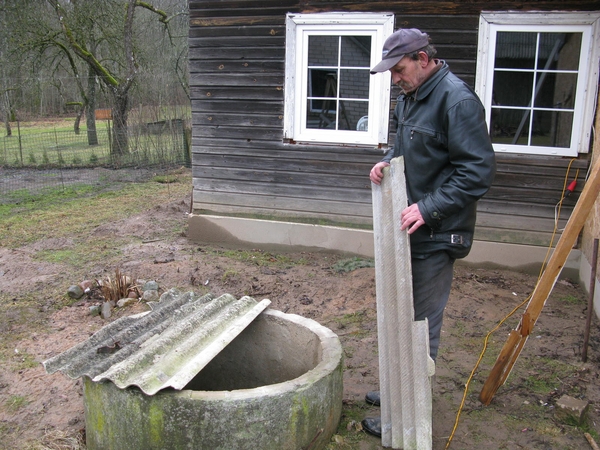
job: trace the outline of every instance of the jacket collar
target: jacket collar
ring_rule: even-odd
[[[447,75],[449,71],[449,67],[444,60],[437,60],[437,62],[440,67],[415,91],[411,94],[404,97],[410,97],[417,101],[422,100],[428,96],[442,79]]]

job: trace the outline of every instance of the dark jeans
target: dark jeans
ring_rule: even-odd
[[[438,352],[444,311],[449,297],[453,276],[453,268],[454,260],[444,250],[435,253],[424,259],[412,258],[413,295],[415,314],[415,321],[428,319],[429,328],[430,356],[435,362]]]

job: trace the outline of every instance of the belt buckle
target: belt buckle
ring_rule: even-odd
[[[457,244],[461,245],[464,243],[463,236],[461,235],[455,234],[451,234],[450,236],[450,240],[451,244]]]

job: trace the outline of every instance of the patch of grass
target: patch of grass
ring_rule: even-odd
[[[28,399],[24,396],[18,395],[12,395],[6,400],[5,405],[8,410],[13,413],[24,407],[29,403]]]
[[[284,255],[278,255],[257,249],[247,250],[224,250],[208,249],[204,248],[203,251],[216,256],[222,256],[244,262],[250,263],[261,267],[266,266],[287,267],[295,265],[304,265],[308,262],[304,259],[293,260],[291,257]]]
[[[347,259],[343,259],[335,263],[333,268],[337,273],[348,272],[362,268],[370,268],[375,266],[374,259],[366,259],[358,257],[354,257]]]
[[[122,251],[119,247],[119,243],[122,239],[115,237],[109,239],[104,239],[90,240],[83,242],[77,242],[70,248],[42,250],[37,252],[32,259],[53,263],[58,263],[69,266],[75,270],[91,263],[101,261],[107,262],[122,255]]]
[[[20,128],[14,132],[12,137],[0,136],[0,147],[4,148],[0,156],[0,164],[6,164],[10,163],[16,167],[31,166],[37,166],[40,160],[46,165],[64,165],[69,162],[74,166],[81,166],[85,160],[92,162],[99,157],[105,160],[110,160],[110,146],[106,129],[109,124],[104,121],[96,121],[96,128],[98,135],[98,144],[93,146],[88,145],[86,125],[82,125],[78,134],[73,131],[73,119],[70,123],[62,122],[42,123],[22,122]],[[174,158],[180,159],[181,145],[179,131],[172,128],[159,136],[151,135],[141,132],[136,134],[135,138],[130,139],[130,153],[120,159],[138,163],[145,160],[158,163],[169,162]],[[130,114],[130,119],[131,130],[143,129],[134,125],[137,120],[141,120],[140,115]],[[168,113],[181,117],[182,111]],[[186,110],[183,115],[188,118]]]
[[[586,301],[578,297],[570,295],[568,295],[563,297],[559,298],[559,301],[573,305],[581,304],[585,302]]]
[[[544,369],[534,372],[530,372],[525,375],[523,384],[528,390],[538,394],[547,394],[561,387],[563,380],[571,376],[577,372],[577,368],[571,365],[555,359],[542,357],[536,362],[535,366]]]
[[[159,175],[152,177],[152,181],[159,183],[166,184],[179,182],[181,178],[176,175],[173,175],[169,174],[167,175]]]
[[[456,335],[457,336],[464,336],[466,327],[464,322],[460,320],[456,320],[452,329],[452,333]]]
[[[223,274],[221,277],[221,282],[226,283],[238,276],[238,271],[233,269],[227,269]]]
[[[360,311],[357,311],[353,313],[346,314],[336,319],[337,324],[341,328],[345,328],[350,325],[359,325],[359,326],[363,323],[366,318],[366,314],[364,310]]]
[[[59,202],[67,201],[98,192],[97,187],[84,184],[79,185],[71,185],[65,188],[59,187],[44,188],[37,192],[31,192],[27,189],[14,190],[6,194],[4,199],[3,209],[0,209],[0,221],[14,213],[22,213],[22,212],[47,208],[54,205]]]
[[[342,410],[342,417],[337,432],[332,438],[330,443],[326,446],[326,450],[357,449],[360,442],[360,449],[372,448],[374,449],[382,447],[375,445],[372,447],[365,447],[367,443],[361,441],[365,441],[366,433],[362,429],[361,420],[365,417],[366,411],[366,406],[361,403],[348,402],[343,405]]]
[[[5,367],[17,370],[34,366],[38,364],[33,362],[33,356],[15,352],[16,343],[30,335],[32,329],[39,331],[45,329],[47,324],[39,311],[40,307],[40,299],[34,297],[34,294],[30,293],[22,297],[17,298],[12,296],[0,295],[0,307],[2,311],[0,315],[0,329],[10,329],[10,333],[3,333],[0,342],[0,364]],[[49,298],[45,296],[44,301]]]
[[[0,207],[0,240],[4,247],[15,248],[41,239],[78,236],[104,223],[113,222],[143,211],[154,205],[167,203],[170,199],[179,197],[189,192],[189,187],[184,183],[177,183],[171,186],[148,182],[131,184],[119,190],[107,192],[95,192],[93,186],[70,188],[63,191],[58,190],[48,191],[39,196],[32,196],[27,192],[21,192],[21,201],[19,205],[4,205]],[[83,194],[89,194],[86,198]]]
[[[66,263],[72,265],[76,265],[80,259],[80,255],[73,249],[61,249],[59,250],[45,250],[41,251],[36,254],[36,259],[41,260],[52,263]]]
[[[21,370],[33,368],[38,366],[39,362],[35,360],[34,356],[26,352],[20,352],[15,355],[16,363],[16,370]]]

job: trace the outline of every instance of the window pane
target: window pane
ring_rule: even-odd
[[[337,89],[336,73],[330,70],[314,69],[309,69],[309,82],[307,86],[308,91],[307,94],[308,97],[324,97],[333,98],[338,97],[336,93]]]
[[[344,130],[364,131],[368,131],[367,124],[366,125],[368,110],[368,102],[346,101],[340,101],[340,122],[338,128]]]
[[[577,78],[577,74],[571,73],[542,72],[537,75],[536,85],[540,85],[534,103],[535,107],[565,109],[572,109],[574,106]]]
[[[340,70],[340,97],[348,99],[368,99],[370,75],[369,71],[365,70]]]
[[[492,143],[498,143],[520,145],[528,145],[529,121],[529,110],[524,110],[502,109],[493,108],[492,110],[490,127],[492,136]]]
[[[538,53],[538,69],[567,70],[577,70],[579,65],[579,57],[581,45],[581,33],[540,33],[540,37]]]
[[[530,105],[533,89],[534,72],[510,72],[496,71],[494,74],[492,101],[494,105],[513,106],[526,106]]]
[[[333,98],[332,100],[325,100],[320,103],[320,107],[311,109],[313,100],[308,100],[306,123],[306,128],[313,129],[336,129],[336,122],[337,118],[336,109],[336,102]]]
[[[338,58],[339,36],[316,36],[313,35],[309,36],[308,51],[308,66],[329,66],[338,67]]]
[[[371,36],[342,36],[341,43],[341,66],[364,67],[370,67]]]
[[[537,33],[517,32],[498,32],[496,41],[495,64],[495,68],[524,68],[533,69],[534,67],[536,52]]]
[[[569,112],[549,111],[534,111],[533,120],[533,129],[531,145],[551,147],[558,147],[567,148],[570,146],[573,123],[573,113]]]

